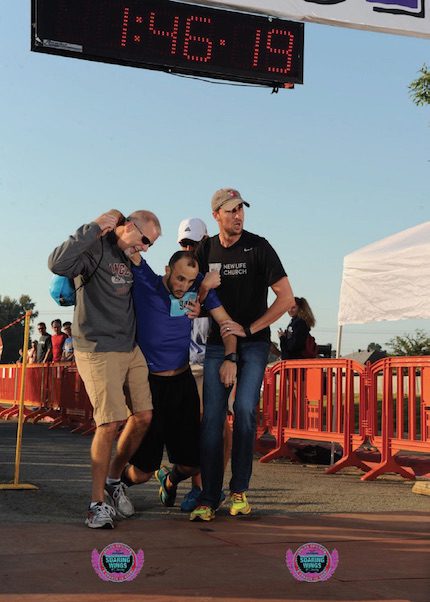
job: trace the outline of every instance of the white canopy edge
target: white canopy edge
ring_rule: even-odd
[[[405,319],[430,319],[430,221],[416,226],[373,243],[345,256],[339,304],[338,325],[350,323],[366,323],[378,321],[389,321]]]

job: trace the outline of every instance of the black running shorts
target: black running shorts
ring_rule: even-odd
[[[195,380],[189,368],[185,372],[174,376],[160,376],[149,373],[149,381],[152,395],[153,411],[152,421],[148,431],[137,450],[129,462],[144,472],[153,472],[159,468],[162,461],[164,444],[166,447],[170,463],[194,467],[199,467],[200,401]]]

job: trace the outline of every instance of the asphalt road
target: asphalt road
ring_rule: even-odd
[[[361,482],[359,478],[361,472],[353,468],[334,475],[325,475],[324,466],[295,464],[283,459],[264,465],[254,460],[254,472],[248,497],[253,508],[253,515],[287,515],[294,513],[428,512],[430,508],[430,497],[411,493],[412,483],[394,475],[386,475],[373,482]],[[47,424],[24,424],[23,441],[19,482],[38,485],[37,491],[0,490],[0,507],[3,523],[29,522],[34,523],[78,523],[83,521],[89,498],[90,486],[89,450],[92,438],[71,433],[67,430],[49,430]],[[169,509],[162,507],[158,499],[158,488],[154,479],[147,484],[131,488],[130,493],[137,510],[135,519],[158,519],[167,514],[181,515],[180,508]],[[0,421],[0,484],[13,481],[17,423]],[[187,484],[181,484],[179,499],[187,489]],[[227,486],[229,475],[227,471],[225,482]],[[227,509],[221,509],[220,514],[225,513]]]

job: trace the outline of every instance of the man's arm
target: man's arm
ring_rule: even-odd
[[[227,387],[232,386],[236,380],[237,370],[237,363],[229,360],[224,360],[220,368],[220,381]],[[223,339],[224,349],[225,356],[226,356],[237,351],[237,338],[232,333],[228,333]],[[211,316],[220,324],[231,319],[225,310],[223,306],[218,307],[210,310]]]
[[[288,277],[285,276],[273,284],[271,287],[276,296],[275,300],[265,313],[251,324],[247,325],[241,325],[231,320],[223,321],[220,330],[223,337],[229,334],[233,334],[237,336],[245,337],[260,331],[269,326],[287,312],[295,303],[294,295],[289,282]]]
[[[46,342],[46,351],[45,355],[42,360],[43,363],[46,363],[52,361],[52,340],[50,336],[49,338]]]
[[[48,267],[53,273],[71,278],[73,278],[83,273],[86,266],[85,261],[85,252],[102,236],[115,229],[119,219],[120,212],[116,210],[112,210],[97,218],[89,224],[84,225],[79,228],[75,234],[71,236],[54,250],[48,258]]]
[[[199,301],[204,302],[210,290],[214,289],[220,286],[221,282],[220,271],[214,271],[212,272],[208,272],[204,277],[200,285],[199,290]]]

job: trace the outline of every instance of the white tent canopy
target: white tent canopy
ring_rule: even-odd
[[[430,319],[430,222],[426,222],[371,244],[345,256],[339,306],[338,321],[339,326],[350,323],[364,323],[387,320],[414,319]]]

